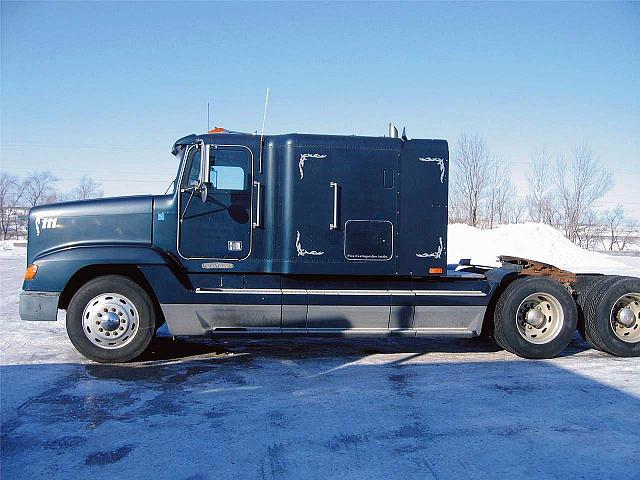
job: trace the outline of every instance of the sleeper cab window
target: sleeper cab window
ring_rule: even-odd
[[[245,191],[249,189],[250,160],[250,155],[247,150],[240,148],[212,148],[210,151],[210,174],[211,188],[220,191]],[[200,169],[201,153],[199,149],[194,149],[190,155],[190,166],[188,180],[188,185],[193,186],[198,184],[200,173]]]

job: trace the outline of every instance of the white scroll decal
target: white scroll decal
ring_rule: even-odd
[[[304,153],[306,154],[301,154],[299,162],[300,179],[303,179],[304,176],[303,169],[306,159],[311,158],[325,158],[328,156],[325,154],[318,154]]]
[[[439,247],[436,252],[430,253],[417,253],[416,256],[420,258],[425,258],[432,257],[438,259],[440,259],[443,251],[443,244],[442,237],[439,237]]]
[[[444,159],[440,158],[435,158],[428,157],[424,158],[419,158],[420,161],[427,162],[434,162],[439,164],[441,174],[440,175],[440,179],[441,183],[444,183],[444,179],[445,167]]]
[[[297,231],[296,240],[296,247],[298,255],[298,256],[313,255],[317,256],[325,254],[323,253],[325,252],[312,250],[313,251],[308,251],[303,248],[302,247],[300,243],[300,233],[301,232]]]

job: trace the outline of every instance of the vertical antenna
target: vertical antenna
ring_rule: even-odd
[[[260,151],[259,168],[259,172],[262,173],[263,169],[263,163],[262,159],[263,151],[263,141],[266,118],[268,104],[269,94],[269,87],[267,87],[264,108],[262,127],[260,139]]]
[[[207,134],[210,130],[210,103],[208,100],[207,105]]]

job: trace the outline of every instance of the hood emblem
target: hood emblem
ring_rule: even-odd
[[[36,217],[35,220],[36,236],[40,236],[41,231],[47,229],[53,229],[58,228],[58,222],[57,224],[58,218],[56,217]]]

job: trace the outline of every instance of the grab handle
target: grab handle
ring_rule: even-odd
[[[338,228],[338,184],[335,182],[330,182],[330,186],[333,190],[333,220],[329,227],[332,230]]]
[[[260,181],[254,181],[253,183],[254,187],[257,187],[256,208],[256,216],[252,226],[256,227],[262,227],[262,215],[261,208],[262,210],[261,193],[262,189]]]

